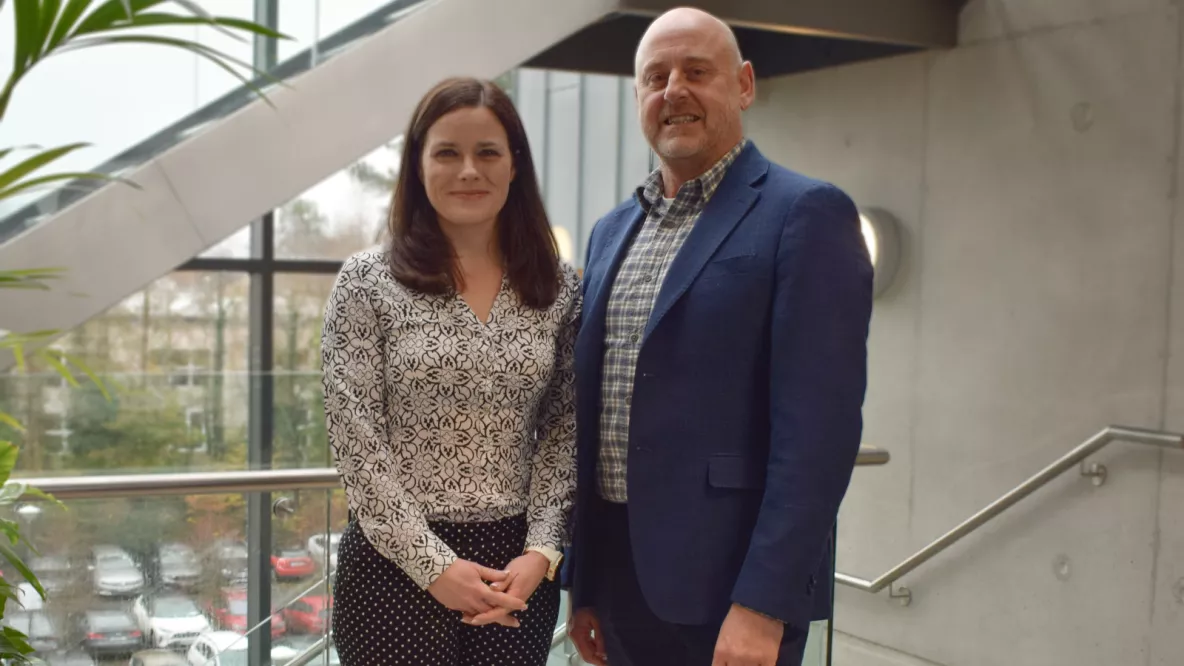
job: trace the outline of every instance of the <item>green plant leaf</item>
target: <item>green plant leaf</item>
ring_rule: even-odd
[[[36,56],[37,45],[41,43],[40,34],[40,0],[15,0],[14,7],[14,28],[16,41],[15,46],[13,72],[9,80],[20,78]]]
[[[266,96],[261,88],[230,65],[235,64],[246,69],[257,71],[248,63],[208,46],[187,40],[149,35],[119,35],[104,37],[92,37],[68,43],[62,50],[63,52],[95,47],[107,44],[128,43],[140,43],[162,45],[183,49],[201,57],[216,65],[236,78],[239,82],[261,98],[270,106],[274,106]],[[264,77],[276,83],[283,83],[266,73],[258,72]]]
[[[19,432],[25,432],[24,426],[14,417],[4,412],[0,412],[0,422],[10,427]]]
[[[89,34],[136,28],[184,25],[207,25],[240,41],[245,41],[242,36],[225,29],[232,28],[259,35],[276,39],[290,39],[290,37],[265,26],[247,20],[230,17],[213,17],[209,19],[174,15],[165,13],[145,13],[136,16],[131,22],[125,25],[119,25],[93,30]]]
[[[19,270],[0,270],[0,289],[34,289],[45,290],[49,289],[48,280],[57,279],[63,271],[59,269],[23,269]]]
[[[79,358],[73,355],[62,352],[59,357],[85,374],[98,389],[105,399],[111,400],[111,395],[102,379]]]
[[[11,346],[11,351],[14,357],[14,361],[17,371],[21,373],[25,372],[26,365],[23,347],[19,344]]]
[[[43,54],[50,38],[60,10],[61,0],[43,0],[40,13],[40,20],[41,26],[39,31],[41,39],[36,46],[36,51]]]
[[[66,505],[51,494],[31,486],[26,486],[24,491],[25,495],[39,498],[56,506],[57,508],[66,509]]]
[[[57,354],[51,353],[39,353],[38,357],[54,368],[61,377],[72,387],[76,388],[80,386],[77,380],[66,364],[62,363],[57,356]]]
[[[117,181],[137,189],[143,189],[137,184],[128,180],[94,172],[63,172],[24,181],[4,190],[0,190],[0,200],[11,197],[20,192],[42,185],[59,181],[69,181],[83,179],[96,180]]]
[[[0,488],[0,504],[10,504],[20,499],[25,494],[26,484],[20,481],[9,481]]]
[[[7,483],[10,475],[15,466],[19,456],[19,450],[17,446],[11,442],[0,442],[0,484]]]
[[[9,544],[4,542],[0,541],[0,555],[29,582],[44,600],[46,594],[41,584],[35,575],[21,559]]]
[[[72,33],[83,13],[90,7],[92,0],[70,0],[60,15],[48,43],[45,48],[45,52],[52,52],[67,36]]]
[[[26,656],[34,651],[28,643],[26,635],[10,626],[5,626],[0,633],[0,655],[16,664],[26,664],[31,663]]]
[[[129,14],[126,10],[123,0],[109,0],[92,11],[69,35],[68,40],[96,30],[108,29],[109,27],[129,20]],[[161,4],[166,0],[130,0],[131,12],[132,16],[151,7]]]
[[[75,143],[43,151],[0,173],[0,190],[6,189],[29,174],[78,149],[89,145],[84,143]]]
[[[122,3],[128,18],[130,21],[134,16],[134,12],[131,4],[131,0],[122,0]]]

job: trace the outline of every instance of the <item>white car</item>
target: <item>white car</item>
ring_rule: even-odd
[[[193,600],[176,594],[144,595],[136,599],[133,605],[133,614],[140,629],[148,639],[149,647],[170,648],[186,647],[192,645],[202,633],[209,631],[210,625],[208,618],[203,614]]]
[[[323,567],[325,564],[325,541],[327,535],[329,542],[329,560],[328,567],[331,571],[336,569],[338,549],[342,537],[341,533],[334,532],[327,534],[315,534],[308,539],[307,545],[307,549],[315,561]]]
[[[245,635],[232,631],[213,631],[200,636],[187,651],[187,659],[189,666],[248,666],[248,640]],[[278,664],[286,663],[300,653],[291,647],[276,645],[271,648],[271,662]]]

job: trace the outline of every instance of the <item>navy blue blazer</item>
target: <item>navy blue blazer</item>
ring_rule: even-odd
[[[636,368],[631,407],[627,479],[629,525],[640,588],[656,616],[671,623],[702,624],[719,621],[734,602],[800,627],[830,615],[831,534],[839,506],[848,486],[861,439],[861,412],[866,383],[866,342],[872,305],[872,270],[854,203],[841,190],[770,163],[750,142],[732,165],[669,269],[646,328]],[[600,219],[590,238],[584,276],[583,321],[576,348],[578,435],[578,493],[569,572],[575,608],[595,605],[596,590],[589,580],[588,544],[598,537],[584,528],[596,495],[601,379],[607,302],[615,275],[645,212],[634,198]]]

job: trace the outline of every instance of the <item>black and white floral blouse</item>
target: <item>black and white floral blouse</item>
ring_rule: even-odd
[[[526,307],[505,279],[487,321],[483,324],[460,297],[427,295],[405,287],[391,277],[385,252],[376,250],[357,253],[346,261],[331,292],[325,315],[322,346],[328,436],[352,511],[369,542],[424,588],[433,583],[457,557],[429,528],[428,521],[473,522],[497,520],[525,513],[529,526],[526,546],[562,550],[568,537],[568,520],[575,489],[575,418],[573,356],[580,309],[579,277],[571,267],[563,265],[558,299],[547,310]]]

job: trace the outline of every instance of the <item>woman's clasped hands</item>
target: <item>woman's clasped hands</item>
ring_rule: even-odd
[[[462,612],[462,622],[476,626],[494,623],[517,628],[521,623],[510,613],[526,610],[526,602],[541,582],[549,566],[547,559],[539,553],[530,552],[511,561],[504,570],[491,569],[470,561],[458,559],[435,581],[426,590],[445,607]]]

